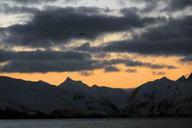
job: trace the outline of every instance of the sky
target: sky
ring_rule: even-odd
[[[182,75],[188,76],[192,71],[192,0],[98,0],[0,0],[0,75],[35,81],[42,80],[50,83],[54,85],[58,85],[64,81],[68,76],[75,80],[81,80],[91,86],[94,85],[118,88],[134,88],[148,81],[151,81],[165,76],[171,79],[175,80]]]

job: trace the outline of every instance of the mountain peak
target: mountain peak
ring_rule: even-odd
[[[40,85],[49,86],[50,86],[52,85],[42,80],[38,80],[40,81],[34,82]]]
[[[171,80],[166,77],[163,77],[158,80],[164,81],[168,81]]]
[[[183,75],[175,81],[179,82],[183,82],[187,80],[185,76]]]
[[[64,82],[59,85],[62,86],[68,84],[72,84],[70,83],[77,82],[69,77],[67,77]]]
[[[58,86],[66,86],[64,87],[69,86],[70,87],[75,86],[78,87],[76,86],[81,87],[89,87],[81,81],[77,81],[72,79],[69,77],[67,77],[65,81]]]
[[[162,83],[169,83],[169,82],[172,82],[173,81],[166,77],[162,77],[163,78],[158,79],[151,82],[160,83],[162,84]],[[150,83],[152,83],[150,82]]]
[[[70,82],[75,81],[69,77],[67,77],[64,82]]]
[[[96,88],[98,87],[98,86],[96,84],[91,87]]]
[[[192,81],[192,72],[187,79],[188,81]]]

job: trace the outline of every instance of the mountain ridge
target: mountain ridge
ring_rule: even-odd
[[[182,75],[180,78],[175,81],[168,80],[163,78],[144,84],[135,89],[130,95],[128,99],[126,109],[125,107],[124,113],[126,116],[133,117],[169,117],[169,116],[173,117],[188,116],[192,116],[192,110],[190,109],[192,106],[192,93],[191,95],[192,89],[192,81],[189,81],[188,78],[186,80]]]
[[[192,112],[190,108],[192,107],[192,86],[191,75],[187,78],[182,76],[176,80],[171,80],[165,77],[160,78],[153,81],[147,82],[138,87],[134,89],[129,89],[113,88],[96,86],[89,86],[79,80],[74,80],[69,77],[64,80],[59,86],[55,86],[40,80],[41,81],[27,81],[8,77],[0,76],[0,118],[71,118],[94,117],[141,117],[178,116],[192,116]]]
[[[0,118],[17,118],[22,117],[26,118],[39,117],[59,118],[60,117],[64,118],[65,117],[105,117],[109,116],[119,115],[119,109],[123,108],[126,104],[126,99],[130,92],[122,90],[110,88],[91,87],[87,85],[80,81],[76,81],[68,78],[59,86],[54,86],[43,81],[28,81],[17,79],[5,77],[0,78]],[[47,85],[45,86],[38,86],[40,85]],[[16,114],[18,116],[12,116]],[[121,105],[117,104],[121,103]]]
[[[192,81],[192,72],[188,77],[187,79],[188,81]]]
[[[59,83],[59,87],[70,86],[75,86],[78,87],[76,86],[83,87],[88,87],[88,85],[87,85],[81,81],[79,80],[74,80],[69,77],[67,77],[64,82],[63,81],[60,85]]]

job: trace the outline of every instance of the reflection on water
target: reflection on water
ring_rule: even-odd
[[[157,118],[151,119],[153,118],[150,118],[146,119],[60,119],[40,120],[0,120],[0,128],[192,128],[192,118]]]

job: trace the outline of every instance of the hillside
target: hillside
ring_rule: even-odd
[[[143,84],[143,85],[135,89],[130,95],[128,99],[126,108],[124,112],[125,115],[132,117],[143,117],[172,116],[192,116],[192,109],[191,111],[192,105],[192,73],[187,79],[183,76],[179,78],[179,79],[175,81],[169,80],[169,79],[164,77],[164,78]]]
[[[96,86],[90,87],[80,81],[75,81],[68,77],[63,83],[58,86],[54,86],[42,81],[35,82],[27,81],[5,77],[0,77],[0,118],[12,118],[13,114],[16,119],[18,115],[22,114],[32,116],[55,117],[88,117],[92,116],[96,117],[117,116],[122,109],[126,106],[126,101],[129,95],[132,90],[115,89],[111,88],[103,87]]]
[[[162,117],[173,116],[171,117],[180,116],[192,116],[192,109],[191,111],[192,103],[192,73],[188,78],[182,77],[175,81],[169,79],[165,77],[154,81],[148,82],[134,89],[121,89],[105,87],[100,87],[95,85],[91,87],[87,85],[81,81],[76,81],[68,77],[64,82],[57,86],[52,85],[43,81],[31,82],[33,81],[25,81],[20,79],[16,79],[0,76],[0,118],[72,118],[95,117]]]

